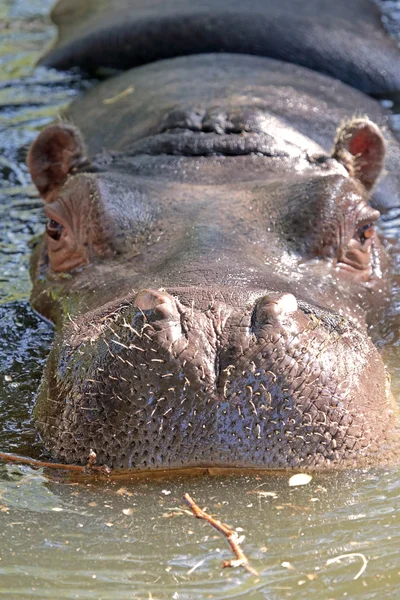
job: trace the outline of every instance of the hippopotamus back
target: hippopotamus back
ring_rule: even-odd
[[[382,27],[378,8],[369,0],[270,0],[171,0],[61,0],[53,11],[52,17],[59,29],[58,43],[42,60],[42,64],[58,68],[78,66],[90,71],[100,68],[125,69],[162,59],[185,55],[215,52],[249,54],[269,57],[304,66],[334,77],[369,94],[389,93],[400,89],[399,52],[396,43],[387,36]]]

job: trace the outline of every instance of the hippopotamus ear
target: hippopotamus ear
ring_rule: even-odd
[[[347,170],[351,176],[359,180],[368,191],[371,190],[379,177],[384,165],[385,153],[385,142],[381,131],[378,126],[366,118],[352,120],[345,123],[338,131],[332,156],[342,164]]]
[[[47,126],[33,143],[28,153],[27,162],[33,181],[43,199],[48,202],[52,199],[52,192],[60,187],[65,181],[68,175],[89,162],[87,158],[85,145],[80,131],[72,125],[64,123]]]

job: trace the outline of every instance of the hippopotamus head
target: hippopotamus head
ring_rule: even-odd
[[[28,159],[32,178],[45,202],[46,231],[32,261],[34,307],[57,323],[58,331],[39,394],[35,416],[46,444],[59,459],[84,464],[91,447],[97,452],[98,462],[121,468],[150,469],[209,467],[275,468],[370,464],[389,452],[394,418],[387,377],[381,358],[367,335],[367,324],[386,294],[382,275],[386,261],[374,225],[380,213],[369,205],[369,196],[384,164],[385,144],[379,128],[366,118],[351,119],[340,126],[329,153],[254,101],[254,90],[226,98],[210,94],[199,103],[199,85],[189,101],[187,88],[184,102],[171,101],[155,74],[143,84],[163,91],[162,100],[131,100],[130,113],[114,109],[114,99],[98,95],[88,134],[89,153],[80,130],[62,121],[43,130],[31,148]],[[173,81],[176,96],[180,90],[178,75]]]

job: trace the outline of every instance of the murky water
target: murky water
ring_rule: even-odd
[[[74,481],[29,467],[0,465],[0,597],[7,599],[161,599],[204,600],[210,598],[281,599],[400,598],[400,469],[317,475],[308,485],[293,488],[288,485],[289,475],[263,476],[181,478],[152,481]],[[28,260],[30,239],[42,230],[41,205],[30,183],[24,162],[27,148],[41,127],[52,121],[62,107],[87,85],[75,75],[34,68],[35,62],[54,32],[46,16],[52,3],[48,0],[0,0],[0,450],[38,457],[41,451],[31,419],[34,396],[52,336],[52,329],[32,312],[27,301],[29,294]],[[260,577],[256,578],[241,569],[222,569],[223,561],[232,558],[226,541],[206,523],[196,520],[187,512],[180,499],[187,491],[203,506],[244,535],[243,548]],[[393,307],[381,333],[387,363],[392,373],[395,394],[400,398],[399,330],[400,288],[394,290]],[[400,273],[400,210],[394,210],[384,219],[383,228],[390,241],[395,266]],[[400,35],[400,1],[385,0],[387,25]],[[349,556],[331,564],[326,561],[344,554]]]

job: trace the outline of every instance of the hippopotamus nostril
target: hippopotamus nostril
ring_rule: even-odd
[[[180,312],[179,312],[176,299],[164,290],[143,289],[136,295],[132,305],[142,313],[146,323],[150,326],[153,332],[158,332],[158,342],[163,344],[162,340],[168,344],[172,344],[178,341],[181,337],[183,332]]]
[[[289,293],[280,294],[272,293],[258,299],[254,308],[251,320],[252,324],[252,328],[270,323],[295,312],[298,310],[298,306],[297,301],[294,295]]]
[[[269,302],[268,307],[270,312],[277,316],[289,314],[296,312],[298,308],[297,301],[294,295],[289,293],[287,293],[282,295],[278,298]]]
[[[170,314],[174,312],[175,304],[173,297],[163,290],[142,289],[136,296],[133,303],[135,307],[142,311],[156,310]]]

